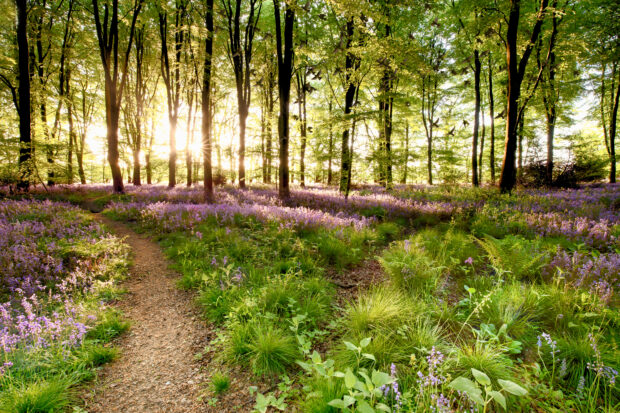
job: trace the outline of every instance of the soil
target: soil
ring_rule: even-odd
[[[93,391],[84,400],[86,410],[93,413],[138,412],[208,412],[210,407],[198,399],[206,377],[204,361],[200,362],[194,356],[208,345],[209,329],[201,319],[193,305],[191,294],[178,289],[174,282],[179,275],[169,269],[170,265],[157,244],[145,237],[137,234],[126,226],[96,214],[97,219],[128,243],[133,251],[133,261],[129,276],[124,286],[130,292],[118,305],[131,322],[131,329],[114,344],[122,350],[117,360],[103,368]]]

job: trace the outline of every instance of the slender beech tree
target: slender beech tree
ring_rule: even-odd
[[[494,106],[493,83],[493,77],[492,56],[490,51],[488,57],[488,66],[489,74],[488,72],[489,92],[489,108],[490,124],[489,163],[491,178],[491,182],[494,186],[496,180],[495,171],[495,121]]]
[[[348,192],[352,157],[352,148],[350,147],[351,119],[350,119],[354,102],[359,88],[359,84],[356,78],[356,74],[361,64],[361,59],[357,56],[353,50],[355,31],[355,22],[353,16],[349,16],[346,21],[345,34],[346,38],[345,59],[345,94],[344,117],[347,124],[342,132],[341,149],[341,161],[340,182],[339,191],[347,196]]]
[[[251,64],[253,49],[253,42],[263,2],[259,0],[248,0],[249,6],[248,19],[244,31],[242,43],[241,36],[242,4],[244,0],[222,0],[224,10],[227,21],[229,37],[228,42],[228,54],[233,66],[237,95],[239,122],[239,151],[238,155],[239,181],[239,186],[244,189],[246,185],[245,172],[245,145],[246,125],[251,99]]]
[[[179,114],[181,89],[181,64],[185,33],[184,22],[185,16],[187,9],[187,0],[176,0],[174,13],[173,52],[173,58],[171,64],[168,48],[168,40],[170,35],[168,27],[168,13],[164,6],[159,11],[159,30],[161,42],[161,70],[166,92],[168,107],[169,135],[169,178],[168,187],[173,188],[176,184],[176,162],[177,158],[176,139],[176,132]]]
[[[33,155],[34,149],[32,144],[31,131],[31,107],[30,84],[30,68],[28,38],[27,32],[28,12],[29,8],[27,0],[16,0],[17,14],[17,23],[16,32],[18,51],[18,74],[19,78],[18,93],[19,98],[18,103],[20,142],[19,155],[19,178],[18,187],[21,189],[28,189],[33,173]]]
[[[280,0],[273,0],[274,4],[274,9],[278,70],[279,113],[278,128],[280,148],[279,153],[279,197],[284,200],[290,199],[289,176],[289,140],[290,138],[289,121],[290,91],[293,72],[293,65],[294,51],[293,40],[295,17],[295,13],[293,7],[285,0],[284,15],[284,27],[282,28],[280,12]]]
[[[202,111],[202,146],[204,162],[204,196],[205,202],[212,203],[214,199],[213,186],[212,163],[212,106],[211,92],[212,84],[212,60],[214,33],[214,24],[213,20],[214,4],[214,0],[205,0],[205,26],[206,30],[205,45],[205,58],[203,66],[203,79],[201,99]]]
[[[499,186],[501,192],[510,192],[516,184],[516,157],[519,127],[526,102],[520,104],[521,92],[521,86],[525,75],[528,62],[540,34],[549,0],[540,0],[540,5],[530,38],[520,59],[517,54],[519,21],[521,14],[521,0],[510,0],[510,9],[506,39],[506,55],[508,70],[508,83],[507,100],[505,145]]]
[[[108,162],[111,168],[114,192],[120,193],[124,191],[121,170],[119,164],[118,134],[120,111],[132,46],[137,18],[142,8],[143,0],[134,0],[132,8],[127,17],[131,19],[126,47],[119,57],[119,0],[103,0],[103,18],[101,18],[99,0],[92,0],[95,24],[101,59],[104,71],[105,89]]]
[[[481,96],[481,67],[480,52],[476,44],[474,51],[474,77],[475,101],[473,135],[472,146],[472,184],[475,188],[479,186],[478,165],[478,142],[480,118]]]

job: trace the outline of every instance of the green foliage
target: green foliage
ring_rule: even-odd
[[[248,345],[248,355],[254,373],[258,375],[273,375],[283,373],[288,367],[292,365],[299,356],[299,352],[295,340],[291,335],[280,329],[270,325],[258,325],[252,333],[252,338]]]
[[[103,342],[107,342],[127,331],[130,327],[129,321],[125,320],[119,311],[109,311],[102,314],[100,321],[96,324],[94,328],[88,331],[87,338]]]
[[[547,251],[542,250],[540,241],[527,240],[521,237],[510,235],[502,239],[497,239],[487,235],[482,239],[478,239],[478,242],[485,251],[490,262],[496,269],[500,269],[511,274],[516,279],[524,279],[535,280],[538,276],[539,270],[549,259]]]
[[[211,390],[217,395],[224,393],[230,388],[230,380],[229,376],[224,373],[220,371],[215,371],[212,375],[210,379],[211,383]]]
[[[54,378],[46,380],[40,380],[16,386],[11,386],[4,390],[0,396],[0,411],[8,413],[40,413],[61,412],[71,404],[71,397],[69,389],[73,382],[65,378]]]

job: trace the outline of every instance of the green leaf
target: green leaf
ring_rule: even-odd
[[[344,379],[345,383],[345,386],[349,389],[353,388],[358,380],[356,375],[354,374],[350,368],[346,370],[346,371]]]
[[[357,346],[356,346],[350,342],[346,341],[344,341],[345,346],[346,346],[349,350],[357,352],[359,350]]]
[[[313,363],[318,364],[322,362],[321,357],[319,353],[315,350],[312,355],[311,358],[311,359]]]
[[[363,348],[367,347],[370,343],[371,342],[371,338],[369,337],[362,339],[360,343],[360,347]]]
[[[366,401],[362,401],[358,404],[357,408],[357,412],[364,413],[375,413],[375,411]]]
[[[484,400],[482,397],[482,392],[480,388],[472,381],[464,377],[458,377],[449,384],[449,388],[450,387],[454,389],[465,393],[475,402],[480,404],[484,404]]]
[[[382,411],[386,412],[391,413],[392,411],[389,406],[386,405],[382,403],[378,403],[375,407],[376,407],[376,410]]]
[[[348,395],[345,395],[343,398],[344,403],[346,407],[348,407],[354,404],[356,400],[355,399],[355,398]]]
[[[343,400],[338,399],[334,399],[328,403],[328,405],[339,409],[346,409],[345,402],[344,404]]]
[[[391,376],[386,373],[377,371],[375,370],[372,374],[372,381],[376,388],[392,383],[394,380]]]
[[[506,411],[506,400],[504,396],[504,395],[497,391],[490,391],[489,393],[496,402],[499,403]]]
[[[472,368],[471,369],[472,373],[478,383],[482,384],[483,386],[487,386],[491,385],[491,381],[489,377],[484,373],[476,369]]]
[[[371,360],[376,361],[376,359],[374,355],[369,353],[363,353],[362,355],[363,357]]]
[[[519,396],[523,396],[527,394],[527,390],[515,383],[511,381],[506,380],[498,379],[498,382],[503,389],[509,393]]]

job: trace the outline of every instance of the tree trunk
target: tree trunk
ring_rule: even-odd
[[[207,31],[205,41],[205,59],[203,69],[202,102],[202,144],[204,168],[204,194],[205,202],[212,203],[214,199],[213,186],[212,163],[212,138],[211,134],[212,116],[211,100],[212,60],[214,32],[213,13],[213,0],[206,0],[205,26]]]
[[[300,133],[300,186],[305,188],[305,154],[307,139],[306,101],[306,79],[305,68],[299,68],[297,75],[298,108]],[[304,73],[299,73],[302,69]]]
[[[482,185],[482,174],[483,156],[485,140],[486,128],[484,116],[484,107],[481,103],[481,108],[480,113],[482,114],[481,119],[482,128],[480,144],[480,149],[478,157],[478,180],[480,185]]]
[[[328,105],[329,121],[328,119],[329,127],[329,132],[328,155],[328,169],[327,184],[330,185],[332,184],[333,176],[332,168],[333,148],[333,140],[332,117],[332,102],[330,98]]]
[[[126,78],[130,51],[132,45],[136,21],[142,6],[142,2],[138,0],[134,5],[127,47],[123,61],[119,60],[118,51],[119,36],[118,29],[118,4],[115,0],[112,5],[112,16],[109,20],[109,6],[106,2],[104,9],[104,19],[100,19],[98,0],[92,0],[93,9],[101,60],[104,69],[105,89],[108,159],[112,173],[114,191],[121,194],[124,190],[121,171],[119,165],[118,138],[118,131],[121,101]],[[119,69],[119,64],[123,65]],[[121,77],[119,82],[119,73]]]
[[[352,75],[359,67],[360,62],[358,57],[353,54],[352,47],[354,32],[354,22],[352,16],[347,20],[346,29],[347,36],[346,41],[345,78],[346,91],[345,95],[344,118],[349,123],[352,108],[358,87],[352,79]],[[347,193],[350,186],[349,181],[352,155],[349,147],[350,125],[343,130],[342,135],[340,185],[339,190],[343,193]]]
[[[186,135],[185,152],[187,176],[187,187],[192,187],[192,166],[193,162],[192,155],[192,147],[191,149],[192,139],[191,126],[193,114],[193,105],[194,97],[192,92],[189,97],[189,105],[187,122],[186,129]]]
[[[67,184],[73,184],[73,151],[75,146],[77,146],[75,128],[74,130],[73,113],[73,101],[71,96],[70,81],[71,76],[71,72],[68,68],[66,75],[66,85],[65,90],[67,98],[67,115],[69,127],[69,140],[67,160]]]
[[[19,101],[19,129],[20,133],[19,164],[19,178],[18,187],[21,189],[28,189],[33,171],[33,148],[31,136],[31,109],[29,52],[27,31],[28,11],[28,4],[27,0],[16,0],[17,12],[17,33],[18,55],[19,83],[18,89]]]
[[[409,151],[409,124],[408,120],[406,120],[405,127],[405,137],[404,160],[404,169],[403,174],[401,180],[401,184],[406,184],[407,182],[408,169]]]
[[[610,175],[609,179],[610,183],[616,183],[616,158],[615,143],[617,128],[617,121],[619,104],[620,90],[620,79],[619,79],[612,110],[611,117],[609,132],[610,160]]]
[[[290,87],[292,75],[294,53],[293,38],[293,33],[295,17],[294,10],[288,3],[286,3],[284,15],[284,40],[282,36],[279,0],[274,0],[274,7],[276,34],[278,70],[278,83],[280,107],[279,124],[278,133],[279,131],[280,149],[279,157],[280,162],[279,173],[279,197],[284,200],[290,199],[289,178],[289,119]]]
[[[521,111],[524,106],[520,108],[519,103],[522,83],[529,58],[540,34],[544,18],[544,14],[548,4],[548,0],[541,0],[538,16],[532,32],[531,37],[520,60],[517,55],[518,26],[519,26],[521,0],[510,0],[510,10],[506,40],[508,75],[508,85],[506,119],[506,134],[504,154],[500,179],[500,192],[511,192],[516,184],[516,154],[518,139],[518,126],[520,121]]]
[[[478,49],[474,49],[474,55],[475,99],[474,125],[473,128],[472,155],[472,184],[475,188],[479,186],[478,173],[478,140],[480,116],[481,96],[480,90],[481,70],[480,54]]]
[[[489,158],[489,162],[491,177],[491,181],[494,186],[496,181],[495,172],[495,124],[494,105],[493,84],[493,80],[492,59],[490,51],[488,64],[489,70],[489,102],[490,126],[490,141]]]

